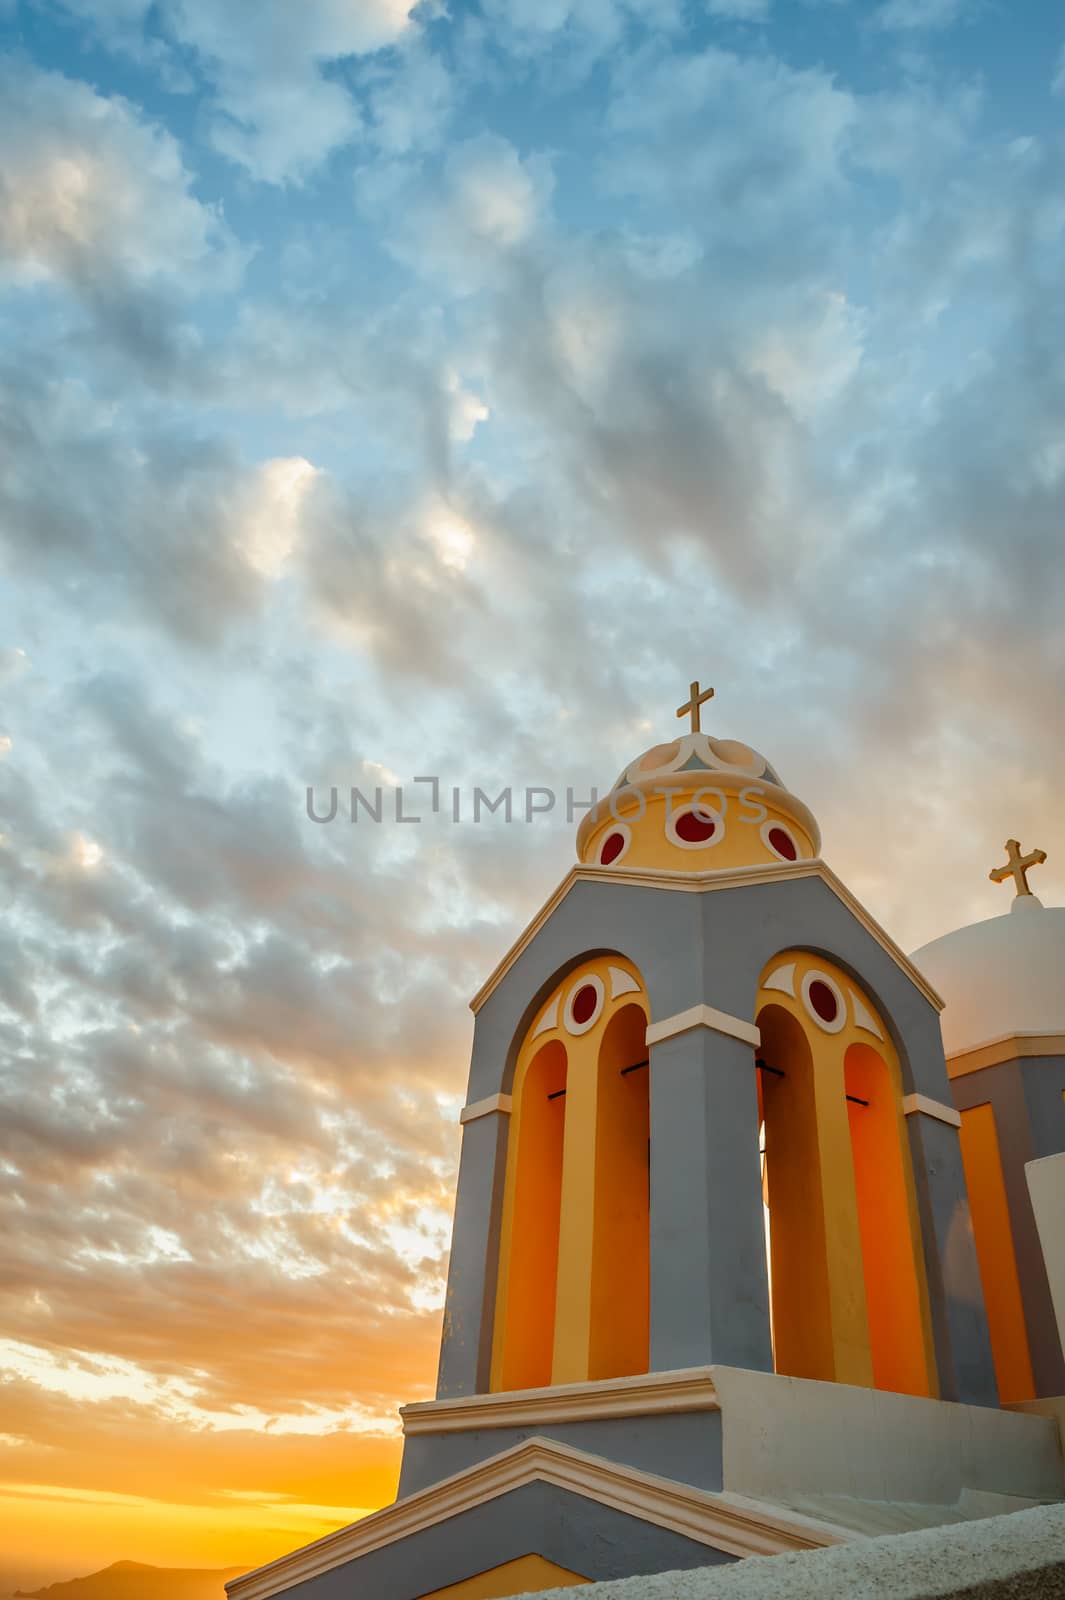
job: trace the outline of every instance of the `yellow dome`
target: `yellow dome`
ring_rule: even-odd
[[[766,865],[816,857],[820,848],[820,831],[811,811],[785,788],[766,758],[745,744],[696,731],[651,748],[625,768],[610,792],[583,817],[576,836],[580,862],[622,868],[701,872],[759,864]]]

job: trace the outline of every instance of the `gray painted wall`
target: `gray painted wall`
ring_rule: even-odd
[[[531,1552],[590,1578],[605,1579],[728,1563],[736,1558],[549,1484],[534,1483],[506,1494],[284,1591],[289,1600],[410,1600]]]
[[[1032,1159],[1065,1152],[1065,1055],[1027,1058],[1020,1063],[1020,1074],[1027,1106],[1031,1133]]]
[[[757,1089],[751,1046],[700,1027],[654,1045],[651,1050],[650,1365],[652,1372],[716,1363],[773,1371],[758,1136]]]
[[[553,1424],[540,1422],[525,1428],[472,1429],[453,1433],[412,1435],[405,1443],[398,1499],[534,1437],[555,1439],[585,1452],[708,1490],[722,1489],[722,1413],[706,1410],[688,1413],[600,1419]]]

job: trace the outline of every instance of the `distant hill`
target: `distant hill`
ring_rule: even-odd
[[[119,1561],[101,1571],[86,1577],[52,1584],[32,1592],[18,1590],[15,1595],[23,1600],[225,1600],[222,1584],[249,1569],[240,1567],[221,1569],[174,1569],[160,1568],[129,1561]]]

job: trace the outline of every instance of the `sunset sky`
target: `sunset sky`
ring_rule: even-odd
[[[183,1566],[255,1564],[391,1498],[398,1464],[397,1404],[431,1393],[474,990],[574,859],[564,805],[528,823],[469,819],[472,786],[608,787],[626,761],[665,736],[695,674],[718,689],[703,726],[759,747],[821,820],[826,859],[906,948],[1009,905],[987,878],[1009,833],[1050,855],[1032,885],[1051,904],[1065,895],[1065,628],[1065,15],[1058,0],[453,0],[92,0],[0,0],[0,1589],[83,1574],[120,1558]],[[437,775],[446,805],[414,825],[309,821],[305,789],[406,784]]]

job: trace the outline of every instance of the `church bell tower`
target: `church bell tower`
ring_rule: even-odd
[[[474,1000],[476,1025],[438,1390],[440,1399],[674,1370],[712,1363],[986,1405],[997,1404],[953,1108],[939,1033],[937,995],[820,858],[818,822],[761,755],[745,744],[701,731],[701,708],[710,695],[696,684],[677,714],[691,719],[689,731],[640,755],[580,823],[577,867]]]
[[[404,1455],[396,1503],[228,1586],[231,1600],[262,1600],[295,1589],[299,1600],[477,1600],[829,1545],[897,1525],[926,1526],[1062,1495],[1062,1466],[1054,1421],[1000,1410],[936,992],[821,858],[818,823],[765,758],[744,743],[702,731],[701,710],[713,692],[695,685],[679,712],[688,728],[633,760],[578,828],[576,864],[472,1000],[475,1020],[436,1398],[403,1407]]]

